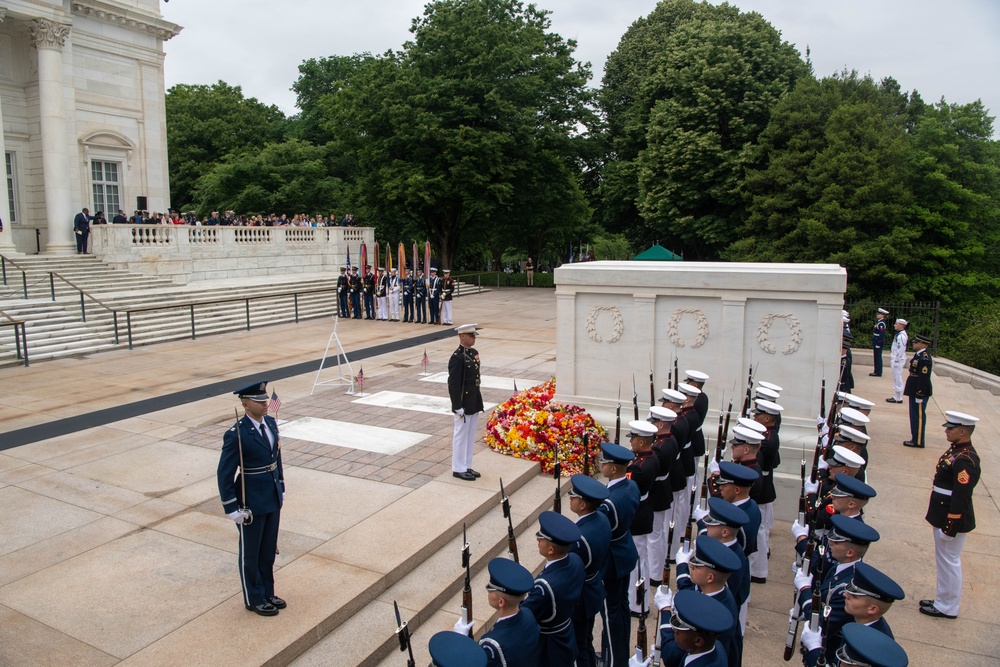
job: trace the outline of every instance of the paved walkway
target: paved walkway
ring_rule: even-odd
[[[479,491],[472,484],[447,482],[451,420],[447,415],[356,403],[339,388],[320,387],[310,396],[316,373],[307,367],[322,355],[333,321],[319,320],[96,355],[0,369],[0,503],[9,510],[0,519],[0,665],[190,664],[190,653],[208,654],[233,636],[263,628],[239,607],[232,527],[221,513],[214,481],[221,434],[234,417],[235,398],[218,387],[238,386],[238,380],[301,364],[303,372],[274,382],[283,402],[278,418],[291,423],[313,418],[383,426],[427,437],[394,453],[371,453],[303,439],[283,439],[290,498],[282,517],[281,556],[283,595],[290,600],[314,600],[310,584],[320,581],[347,598],[377,581],[375,574],[400,558],[400,553],[376,554],[359,563],[353,527],[416,490],[426,490],[448,512]],[[906,407],[884,404],[891,378],[869,378],[859,360],[857,393],[874,400],[871,481],[879,492],[867,515],[883,536],[867,560],[893,575],[906,589],[907,599],[893,607],[888,618],[914,664],[1000,665],[993,591],[1000,568],[1000,515],[994,494],[1000,486],[1000,401],[986,393],[938,377],[930,409],[928,450],[905,450]],[[985,470],[976,494],[977,527],[965,550],[966,586],[959,620],[934,620],[917,613],[917,600],[933,596],[934,566],[931,533],[923,519],[933,468],[945,442],[938,425],[944,409],[955,408],[983,418],[975,438]],[[456,322],[478,321],[486,330],[478,345],[487,375],[546,380],[555,370],[555,299],[552,290],[502,290],[457,300]],[[786,522],[775,527],[769,583],[754,587],[747,641],[747,665],[779,664],[791,598],[791,540]],[[420,381],[421,359],[426,350],[430,372],[443,372],[456,340],[449,336],[364,359],[365,393],[388,391],[425,395],[429,403],[447,394],[443,384]],[[337,331],[348,353],[435,332],[424,324],[342,322]],[[180,392],[205,391],[203,396],[133,416],[87,424],[88,415]],[[4,434],[82,416],[78,431],[4,449]],[[500,467],[504,456],[477,452],[477,466]],[[486,389],[485,400],[497,403],[511,394],[507,389]],[[234,664],[259,664],[251,652],[231,658]],[[797,469],[798,452],[784,452],[786,463]],[[295,614],[278,617],[295,633]],[[401,525],[385,525],[382,532],[400,531]]]

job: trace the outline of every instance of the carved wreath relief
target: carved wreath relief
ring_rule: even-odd
[[[697,335],[691,342],[691,349],[701,347],[706,341],[709,334],[709,325],[708,320],[705,314],[701,309],[692,308],[690,309],[676,309],[672,314],[667,326],[668,335],[672,343],[677,347],[685,347],[686,343],[680,336],[678,332],[678,327],[682,319],[685,314],[690,314],[694,316],[698,329]]]
[[[803,335],[800,321],[792,313],[770,313],[761,318],[757,333],[757,340],[762,350],[769,354],[776,354],[776,348],[769,340],[768,335],[774,319],[784,319],[789,326],[791,333],[790,342],[782,349],[782,354],[790,355],[797,351],[802,342]]]
[[[610,345],[620,340],[624,332],[624,321],[620,310],[615,306],[594,306],[590,311],[586,320],[586,330],[588,337],[596,343],[603,343],[603,338],[598,332],[596,327],[597,319],[602,312],[607,311],[611,313],[613,324],[613,328],[611,336],[606,340]]]

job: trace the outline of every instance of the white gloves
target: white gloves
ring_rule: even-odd
[[[249,513],[244,510],[236,510],[227,514],[228,517],[232,520],[238,525],[244,524],[245,519],[249,517]]]
[[[710,475],[714,475],[720,473],[720,467],[718,462],[713,459],[709,464],[709,471]]]
[[[692,509],[692,517],[696,522],[700,521],[710,514],[709,510],[703,509],[699,506]]]
[[[648,657],[644,660],[640,660],[635,654],[630,658],[628,663],[629,667],[650,667],[652,658],[650,652]],[[635,650],[638,654],[639,649]]]
[[[829,465],[825,459],[822,458],[818,461],[817,468],[821,470],[830,468],[829,467]]]
[[[678,549],[675,555],[675,560],[677,565],[689,563],[692,554],[690,550],[685,550],[683,546],[678,548]]]
[[[471,632],[475,622],[463,623],[461,617],[455,624],[453,628],[454,632],[462,635],[469,636]]]
[[[459,418],[465,417],[465,413],[464,408],[459,408],[458,410],[454,411],[454,414]]]
[[[673,593],[667,585],[660,585],[657,589],[657,591],[654,596],[653,601],[657,609],[662,610],[669,608],[672,608],[673,597]]]
[[[925,399],[919,398],[915,399],[915,401],[916,404],[922,404],[924,400]]]
[[[800,590],[811,587],[812,583],[813,575],[808,573],[801,568],[799,568],[794,577],[794,584],[796,589]]]
[[[807,651],[809,651],[821,648],[822,642],[822,634],[818,631],[814,632],[807,623],[801,634],[801,642]]]
[[[803,526],[799,523],[797,518],[793,523],[791,527],[791,531],[794,537],[798,540],[802,538],[807,537],[809,533],[809,529],[807,526]]]
[[[804,483],[804,489],[807,495],[812,494],[817,494],[819,487],[819,481],[813,482],[807,479]]]

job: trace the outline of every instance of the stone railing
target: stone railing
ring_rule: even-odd
[[[371,249],[374,243],[374,229],[366,227],[339,227],[321,228],[299,227],[197,227],[176,225],[95,225],[91,230],[93,252],[101,260],[113,266],[145,274],[170,278],[180,284],[192,281],[294,273],[335,272],[346,263],[348,249],[355,263],[360,256],[360,244],[365,243]]]

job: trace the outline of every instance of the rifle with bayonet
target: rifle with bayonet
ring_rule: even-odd
[[[618,395],[618,402],[616,412],[616,422],[614,444],[620,444],[621,418],[621,409],[620,388],[620,384],[619,382]]]
[[[584,430],[583,437],[584,457],[583,468],[583,472],[587,477],[591,476],[591,470],[589,446],[589,433]]]
[[[650,389],[650,407],[656,406],[655,398],[654,375],[653,365],[652,360],[652,355],[650,355],[649,387]]]
[[[667,546],[667,554],[665,558],[661,580],[663,585],[669,586],[669,582],[671,569],[670,564],[670,556],[669,552],[671,543],[672,545],[675,526],[675,522],[672,518],[668,523]]]
[[[466,526],[463,522],[462,566],[465,570],[465,578],[462,596],[462,624],[469,624],[472,620],[473,615],[471,581],[471,571],[470,573],[471,561],[470,546],[467,540]],[[470,628],[469,636],[473,639],[473,633]]]
[[[833,393],[833,397],[826,415],[826,432],[821,431],[818,436],[817,446],[814,455],[813,464],[810,476],[810,482],[816,482],[819,470],[819,461],[823,454],[829,449],[833,436],[833,430],[836,414],[836,405],[841,386],[840,380],[838,381],[836,389]],[[843,377],[843,372],[846,362],[842,360],[840,377]],[[825,377],[823,380],[823,387],[825,387]],[[826,439],[826,444],[824,447],[824,436]]]
[[[646,603],[646,595],[645,580],[642,576],[640,560],[638,576],[635,592],[636,596],[636,602],[640,608],[636,638],[636,657],[640,662],[645,660],[648,643],[646,621],[648,615],[648,611]]]
[[[675,355],[673,363],[674,379],[674,384],[673,389],[678,391],[680,381],[679,378],[678,359]]]
[[[634,416],[634,420],[639,420],[639,414],[636,387],[634,373],[632,377],[633,385],[633,402]]]
[[[513,528],[510,504],[509,499],[504,489],[502,478],[500,480],[501,501],[503,517],[507,519],[508,527],[508,553],[510,557],[514,562],[519,563],[519,558],[515,532]]]
[[[241,485],[240,510],[244,515],[242,522],[243,525],[250,525],[253,520],[252,512],[247,504],[245,486],[245,479],[243,455],[241,435],[238,410],[234,408],[236,416],[236,425],[235,429],[237,434],[238,447],[240,466],[240,481]]]
[[[400,651],[408,654],[407,667],[416,667],[416,665],[412,649],[411,640],[411,636],[406,622],[402,621],[397,602],[394,600],[393,602],[397,628],[395,632],[400,644]]]
[[[749,414],[749,410],[752,398],[753,385],[756,367],[752,366],[749,369],[744,401],[741,412],[741,416],[747,417]]]
[[[556,482],[556,485],[553,504],[553,511],[561,514],[561,462],[559,456],[559,447],[556,443],[555,450],[555,462],[553,468],[553,476]]]

